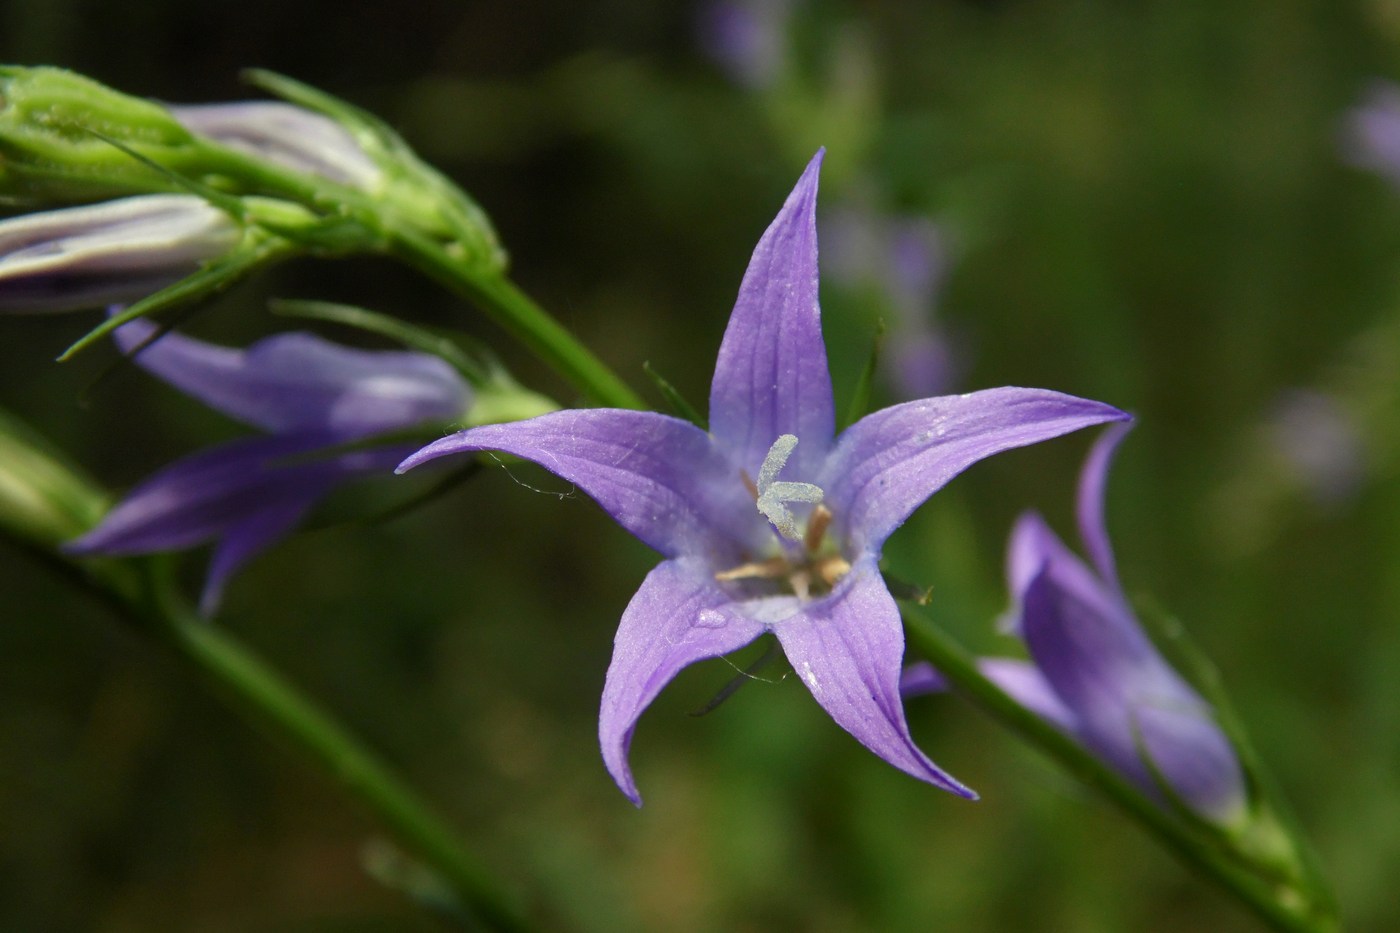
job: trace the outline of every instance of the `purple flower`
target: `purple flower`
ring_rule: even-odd
[[[1025,706],[1055,724],[1148,793],[1161,799],[1163,780],[1172,794],[1205,818],[1228,824],[1240,815],[1246,799],[1239,761],[1205,700],[1172,669],[1144,634],[1122,591],[1104,521],[1104,494],[1110,461],[1130,425],[1115,425],[1093,446],[1079,481],[1077,519],[1092,569],[1069,551],[1036,512],[1026,513],[1015,523],[1008,547],[1007,574],[1014,601],[1010,627],[1025,640],[1031,662],[1002,658],[982,660],[981,671]],[[926,665],[915,665],[905,674],[905,695],[943,687],[940,676]]]
[[[701,8],[698,29],[701,48],[737,83],[751,89],[766,89],[777,80],[783,66],[787,42],[786,34],[791,16],[792,0],[713,0]]]
[[[949,248],[945,237],[934,222],[920,216],[884,216],[864,207],[849,207],[830,217],[826,230],[834,272],[843,285],[854,288],[872,287],[885,299],[881,308],[889,312],[889,333],[886,345],[884,375],[891,389],[901,398],[915,398],[949,390],[958,375],[948,339],[935,318],[938,295],[949,266]]]
[[[1376,172],[1395,185],[1400,186],[1400,86],[1388,81],[1376,80],[1371,82],[1359,104],[1348,111],[1342,123],[1340,145],[1343,158],[1350,164]]]
[[[226,212],[193,195],[148,195],[27,215],[0,222],[0,311],[67,311],[138,300],[198,270],[203,263],[235,251],[243,237],[243,229]]]
[[[562,411],[522,422],[473,428],[429,445],[404,462],[402,470],[448,454],[498,449],[531,460],[582,488],[621,525],[667,558],[650,573],[622,616],[605,685],[599,727],[604,762],[623,793],[641,803],[626,757],[634,729],[647,705],[684,666],[739,649],[766,632],[774,632],[799,678],[835,721],[887,762],[921,779],[967,797],[973,794],[925,757],[909,736],[898,688],[904,641],[899,611],[877,568],[882,544],[915,508],[958,473],[983,457],[1126,416],[1109,406],[1044,390],[1007,388],[906,403],[873,413],[834,438],[833,397],[819,320],[815,221],[819,151],[755,249],[720,350],[710,396],[710,431],[657,413],[607,409]]]
[[[1312,389],[1295,388],[1283,392],[1275,399],[1267,426],[1268,438],[1289,469],[1314,501],[1324,505],[1337,505],[1354,497],[1366,476],[1366,453],[1364,439],[1354,419],[1335,395]]]
[[[231,575],[249,559],[287,535],[320,499],[342,483],[373,473],[386,473],[413,447],[404,445],[329,449],[426,422],[458,419],[468,407],[471,392],[458,374],[438,357],[402,351],[370,351],[343,347],[307,333],[288,333],[266,338],[239,352],[170,332],[149,343],[156,325],[136,319],[115,331],[116,342],[138,365],[207,405],[268,434],[218,446],[178,460],[146,479],[114,506],[97,527],[66,546],[76,554],[137,554],[188,548],[218,540],[201,600],[201,612],[212,614]]]

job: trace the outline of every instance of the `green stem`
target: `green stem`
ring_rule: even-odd
[[[71,558],[58,548],[92,527],[107,508],[106,498],[91,482],[69,467],[21,422],[0,409],[0,540],[8,540],[47,564],[120,615],[137,631],[170,649],[235,708],[300,750],[378,817],[406,849],[431,867],[434,879],[450,892],[454,907],[490,928],[509,932],[531,929],[502,888],[461,845],[440,819],[393,770],[226,631],[197,616],[173,594],[166,558]]]
[[[399,255],[459,294],[474,302],[490,317],[586,396],[589,401],[600,406],[635,409],[648,408],[642,399],[608,367],[536,303],[500,273],[461,262],[438,242],[398,231],[396,240]]]
[[[1027,709],[980,673],[973,658],[954,639],[932,622],[906,609],[903,614],[909,645],[932,663],[948,682],[994,718],[1035,745],[1076,776],[1105,795],[1184,862],[1231,892],[1272,928],[1287,933],[1330,933],[1338,927],[1326,907],[1310,901],[1293,885],[1267,880],[1241,864],[1239,854],[1221,849],[1222,834],[1209,835],[1173,815],[1141,792],[1067,735]]]
[[[202,679],[247,714],[300,749],[389,827],[403,845],[426,862],[455,893],[463,908],[494,930],[519,931],[530,929],[515,906],[500,894],[500,887],[477,861],[465,852],[437,815],[396,774],[336,722],[223,630],[178,608],[166,609],[157,621],[165,642],[197,671]]]

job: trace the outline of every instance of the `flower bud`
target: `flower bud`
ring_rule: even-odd
[[[176,184],[120,146],[174,169],[199,150],[196,139],[163,106],[114,91],[85,77],[59,68],[2,66],[0,70],[0,192],[24,201],[60,200],[69,201],[93,200],[138,191],[171,190]]]
[[[193,195],[148,195],[23,216],[0,222],[0,311],[65,311],[139,300],[194,272],[207,261],[229,254],[238,247],[245,233],[241,225],[226,212]]]
[[[367,154],[353,135],[337,121],[305,108],[281,102],[248,101],[226,104],[172,105],[169,112],[187,129],[228,148],[291,170],[319,176],[336,183],[375,193],[384,187],[384,174],[377,162]]]

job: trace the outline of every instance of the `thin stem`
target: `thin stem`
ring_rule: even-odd
[[[223,630],[183,611],[166,613],[160,624],[168,645],[197,671],[202,679],[250,716],[291,742],[384,822],[406,847],[429,864],[457,895],[463,907],[493,929],[518,932],[529,928],[516,907],[500,894],[500,887],[477,861],[465,852],[437,815],[395,773],[324,712]]]
[[[933,664],[952,686],[1001,723],[1033,743],[1077,777],[1099,790],[1183,861],[1236,896],[1272,928],[1287,933],[1331,933],[1337,924],[1325,907],[1306,901],[1293,885],[1272,884],[1248,870],[1229,852],[1222,850],[1216,838],[1206,836],[1148,798],[1068,736],[1012,698],[980,673],[972,657],[941,628],[907,608],[902,614],[910,646]]]
[[[72,558],[57,547],[89,529],[106,509],[106,498],[94,485],[58,458],[24,425],[0,409],[0,540],[10,541],[53,568],[122,617],[136,631],[169,648],[239,712],[291,743],[378,817],[405,848],[431,868],[434,878],[449,891],[455,908],[487,928],[513,933],[531,928],[498,882],[466,851],[433,810],[398,775],[345,729],[226,631],[198,617],[174,594],[167,558]]]
[[[647,407],[640,397],[608,367],[535,302],[500,273],[468,264],[457,259],[435,241],[397,230],[396,245],[400,256],[476,304],[496,322],[597,405],[641,410]]]

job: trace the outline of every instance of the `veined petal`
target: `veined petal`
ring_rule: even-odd
[[[1082,540],[1090,558],[1105,583],[1121,591],[1112,546],[1106,527],[1105,506],[1107,475],[1119,444],[1132,428],[1132,422],[1109,426],[1093,445],[1082,469],[1078,486],[1076,515]]]
[[[932,762],[916,747],[906,722],[899,688],[904,641],[899,611],[872,559],[866,558],[850,571],[830,597],[808,605],[803,611],[772,626],[793,669],[825,711],[844,729],[884,760],[911,775],[953,793],[975,799],[975,794]]]
[[[1043,389],[1004,387],[962,395],[931,398],[897,405],[871,414],[843,432],[816,483],[826,490],[827,500],[855,550],[877,553],[884,540],[925,500],[968,466],[996,453],[1042,441],[1102,422],[1126,420],[1129,416],[1109,405]]]
[[[710,397],[710,428],[716,440],[740,467],[754,477],[772,444],[782,434],[792,434],[800,439],[788,474],[805,480],[828,452],[834,430],[834,402],[820,322],[815,211],[819,170],[824,152],[819,150],[754,250],[719,351]]]
[[[628,763],[628,752],[637,721],[648,705],[683,668],[700,660],[720,656],[747,645],[765,631],[765,624],[734,610],[730,598],[717,586],[706,564],[669,559],[652,570],[624,611],[615,639],[614,651],[606,677],[599,722],[599,737],[605,764],[621,791],[639,807],[642,802]]]
[[[362,437],[432,421],[448,421],[466,412],[471,392],[462,377],[438,356],[406,351],[372,351],[346,347],[301,331],[267,337],[240,351],[171,332],[158,336],[156,324],[138,318],[115,330],[118,345],[147,371],[232,418],[273,433],[325,432],[344,439]]]
[[[487,425],[463,431],[430,444],[402,462],[399,472],[444,455],[497,449],[532,461],[580,487],[628,531],[667,557],[704,554],[721,567],[725,561],[735,561],[745,546],[762,540],[764,525],[739,475],[706,433],[684,420],[654,413],[615,409],[577,409],[551,413],[525,421]]]

